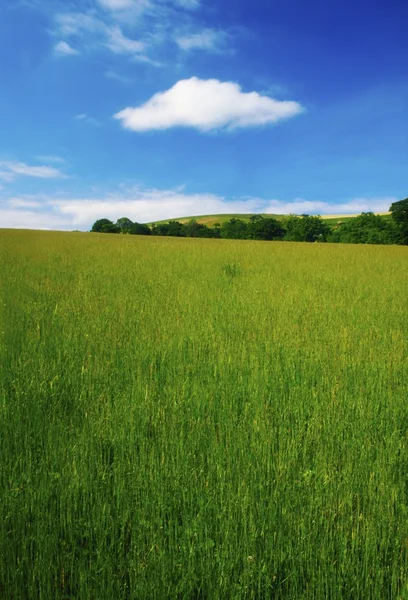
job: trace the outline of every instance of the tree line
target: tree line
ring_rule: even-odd
[[[331,226],[319,216],[301,215],[290,215],[279,220],[261,215],[252,215],[248,222],[238,218],[232,218],[226,222],[209,227],[192,219],[186,223],[174,221],[149,225],[135,222],[126,217],[122,217],[115,223],[106,218],[97,220],[92,227],[92,232],[138,235],[148,235],[182,237],[262,240],[267,241],[278,240],[306,242],[320,242],[364,244],[408,244],[408,198],[392,204],[390,208],[391,218],[385,218],[370,212],[363,212],[358,216]]]

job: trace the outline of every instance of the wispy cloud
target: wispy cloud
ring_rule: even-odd
[[[4,170],[0,170],[0,180],[1,180],[5,182],[11,182],[15,179],[16,175],[11,171]]]
[[[14,208],[28,208],[32,209],[41,208],[41,202],[35,200],[31,200],[18,198],[11,198],[8,202],[9,207]]]
[[[54,47],[54,53],[58,56],[70,56],[77,55],[79,54],[78,50],[77,50],[70,46],[67,42],[63,41],[59,41]]]
[[[378,212],[385,212],[396,199],[391,197],[381,198],[357,198],[335,204],[298,198],[290,201],[260,198],[238,198],[230,199],[211,193],[187,193],[181,188],[166,190],[133,188],[118,192],[114,192],[101,197],[61,197],[33,195],[11,198],[0,212],[0,219],[4,227],[51,229],[74,229],[89,230],[95,220],[105,217],[115,221],[124,215],[135,221],[142,222],[206,214],[235,214],[256,213],[279,214],[312,214],[333,215],[356,214],[369,211]]]
[[[174,3],[186,9],[191,10],[195,10],[199,8],[201,3],[200,0],[174,0]]]
[[[127,9],[132,7],[136,4],[135,0],[98,0],[99,3],[103,8],[114,11]]]
[[[85,123],[98,127],[101,126],[101,122],[96,119],[87,115],[88,114],[82,113],[74,116],[74,120],[86,122]]]
[[[231,82],[222,82],[216,79],[208,80],[202,80],[195,77],[187,80],[181,80],[168,90],[156,94],[141,107],[128,107],[113,116],[119,120],[124,128],[139,132],[151,130],[167,129],[173,127],[192,127],[202,131],[222,129],[232,130],[238,128],[251,127],[270,124],[286,119],[302,112],[303,108],[299,103],[292,101],[278,101],[262,95],[256,92],[244,93],[238,84]]]
[[[185,52],[195,50],[218,52],[227,50],[233,35],[222,30],[205,27],[198,0],[89,0],[86,10],[80,11],[69,10],[76,4],[68,4],[68,11],[55,14],[53,35],[59,40],[54,48],[54,53],[61,56],[96,51],[108,51],[133,58],[155,66],[161,63],[163,52],[167,60],[177,47]]]
[[[76,36],[78,37],[85,33],[101,33],[106,31],[106,26],[101,20],[94,16],[78,12],[72,12],[68,13],[59,13],[55,15],[55,20],[57,31],[60,34],[66,36]]]
[[[2,170],[0,177],[6,181],[12,181],[17,176],[25,176],[43,179],[60,178],[65,176],[58,168],[42,165],[38,166],[28,165],[22,162],[4,161],[0,161],[0,167]]]
[[[116,54],[132,55],[139,54],[145,51],[146,45],[144,42],[132,39],[124,35],[120,25],[116,23],[106,22],[102,19],[92,14],[78,13],[64,13],[55,15],[56,33],[67,38],[76,40],[76,43],[88,49],[97,48],[106,48]],[[72,49],[69,43],[65,41],[60,41],[55,48],[61,53],[69,54],[78,53]]]
[[[181,36],[176,38],[176,42],[180,48],[186,51],[191,50],[205,50],[213,52],[220,52],[226,44],[228,36],[226,32],[221,30],[205,29],[204,30],[188,35]]]
[[[134,80],[129,77],[120,74],[115,71],[110,70],[105,72],[105,77],[109,79],[118,81],[126,84],[133,83]]]
[[[355,198],[345,202],[335,203],[330,203],[322,201],[312,201],[300,198],[297,198],[289,202],[283,202],[279,200],[271,200],[266,202],[265,207],[265,212],[279,214],[309,214],[332,215],[337,215],[358,214],[364,212],[387,212],[390,206],[396,199],[392,197],[384,197],[380,198]]]
[[[110,29],[106,45],[110,50],[116,54],[138,54],[144,51],[146,46],[143,42],[135,40],[130,39],[124,36],[119,26],[115,26]]]

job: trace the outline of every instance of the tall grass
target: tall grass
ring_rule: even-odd
[[[1,312],[0,457],[0,598],[5,599],[265,599],[408,599],[408,299],[407,248],[395,247],[302,244],[5,231],[0,233]]]

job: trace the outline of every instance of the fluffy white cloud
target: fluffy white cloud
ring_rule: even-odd
[[[3,227],[10,227],[70,230],[74,229],[89,230],[95,220],[105,217],[115,221],[124,215],[135,221],[141,222],[209,214],[265,213],[270,214],[311,214],[334,215],[357,214],[368,211],[379,212],[386,212],[395,198],[375,198],[371,199],[359,198],[336,204],[298,199],[292,201],[270,200],[262,198],[246,198],[230,200],[210,193],[188,194],[181,188],[173,190],[143,190],[135,188],[121,193],[107,195],[103,197],[61,198],[51,196],[37,195],[10,198],[6,203],[6,207],[0,210],[0,219]]]
[[[156,94],[141,107],[128,107],[114,115],[114,118],[120,120],[123,127],[135,131],[144,131],[181,126],[197,128],[202,131],[207,131],[224,128],[231,130],[236,128],[251,127],[269,124],[294,116],[303,110],[299,103],[292,101],[278,101],[255,92],[244,93],[238,84],[231,82],[221,82],[215,79],[203,80],[194,77],[187,80],[181,80],[168,90]]]
[[[198,49],[210,51],[219,51],[226,41],[227,35],[225,32],[212,29],[204,29],[204,30],[188,35],[176,38],[176,42],[182,50],[187,50]]]
[[[0,161],[0,168],[4,169],[3,174],[3,179],[7,181],[7,177],[11,180],[16,176],[20,175],[46,179],[64,177],[63,173],[57,168],[46,166],[31,166],[22,162]]]
[[[79,52],[68,44],[68,43],[64,41],[59,41],[54,47],[54,52],[56,55],[63,56],[70,56],[79,54]]]

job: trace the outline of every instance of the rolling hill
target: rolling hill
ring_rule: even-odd
[[[247,222],[256,213],[244,213],[242,214],[227,214],[209,215],[191,216],[161,220],[148,223],[148,225],[167,223],[173,221],[178,221],[183,224],[188,222],[191,220],[195,220],[199,223],[204,224],[209,227],[214,227],[218,222],[221,226],[225,222],[233,218],[240,219]],[[352,219],[359,215],[355,214],[345,214],[343,215],[321,215],[323,219],[327,221],[330,224],[336,224],[339,220],[343,221]],[[284,215],[260,213],[263,217],[277,218],[278,220],[283,219],[290,215]],[[383,216],[390,216],[390,212],[378,212],[377,214]]]

